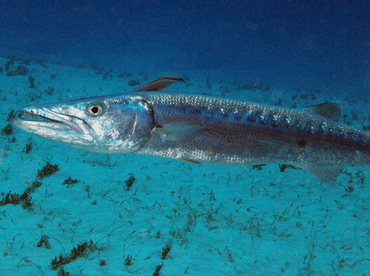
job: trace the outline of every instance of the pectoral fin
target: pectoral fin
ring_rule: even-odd
[[[194,164],[201,164],[201,162],[195,160],[189,159],[180,159],[183,161]]]
[[[167,124],[169,125],[161,126],[160,128],[156,128],[154,131],[161,137],[162,141],[173,141],[177,142],[182,140],[186,138],[187,137],[195,136],[196,132],[197,132],[202,129],[203,129],[203,127],[196,125],[171,124]]]

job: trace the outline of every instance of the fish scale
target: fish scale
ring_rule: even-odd
[[[369,149],[369,135],[361,131],[338,124],[319,115],[302,110],[297,110],[270,106],[245,102],[241,102],[219,98],[199,96],[187,96],[173,93],[171,94],[156,94],[142,95],[142,97],[152,105],[156,111],[156,117],[161,117],[161,119],[156,118],[156,121],[166,124],[169,121],[179,121],[188,122],[190,118],[195,116],[198,124],[204,121],[203,125],[207,127],[214,118],[221,119],[217,123],[227,121],[252,127],[284,132],[308,138],[328,140],[340,144],[345,142],[357,145],[360,148]],[[170,110],[176,110],[172,116]],[[181,110],[186,111],[179,115]],[[160,116],[161,109],[163,110]]]

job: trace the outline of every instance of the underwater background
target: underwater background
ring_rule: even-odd
[[[370,6],[368,1],[160,1],[150,0],[122,1],[0,1],[0,265],[0,275],[370,275],[370,196],[368,167],[346,167],[332,186],[324,184],[305,171],[276,164],[238,167],[209,166],[135,155],[109,155],[87,152],[33,136],[13,127],[10,121],[15,111],[29,104],[39,104],[128,92],[137,86],[161,77],[183,77],[187,84],[176,84],[168,90],[186,93],[200,93],[287,107],[302,108],[332,100],[342,105],[343,123],[365,131],[370,131]]]

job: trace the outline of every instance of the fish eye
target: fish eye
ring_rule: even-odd
[[[96,117],[102,115],[104,113],[105,109],[104,105],[103,105],[99,103],[93,103],[88,105],[87,104],[85,111],[88,115]]]

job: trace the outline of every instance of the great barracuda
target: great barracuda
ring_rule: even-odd
[[[348,165],[370,165],[370,134],[335,122],[340,116],[339,107],[333,103],[327,103],[304,109],[292,109],[200,95],[157,92],[173,83],[182,79],[162,78],[141,86],[131,93],[82,99],[61,103],[28,106],[19,111],[13,122],[20,128],[36,135],[90,151],[117,154],[136,153],[184,160],[197,163],[204,162],[227,164],[250,164],[273,163],[289,164],[306,169],[324,182],[332,182],[343,168]]]

